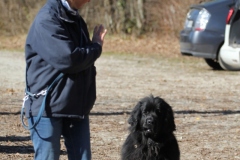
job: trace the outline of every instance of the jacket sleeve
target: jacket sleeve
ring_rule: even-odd
[[[43,15],[37,19],[36,19],[32,27],[33,27],[32,37],[29,42],[33,50],[35,50],[38,55],[45,61],[56,69],[65,73],[72,74],[77,73],[86,69],[90,66],[93,65],[96,60],[101,54],[103,48],[99,44],[93,43],[84,47],[80,47],[76,46],[72,39],[71,39],[68,31],[64,27],[61,23],[59,19],[55,17],[54,18],[47,15]]]

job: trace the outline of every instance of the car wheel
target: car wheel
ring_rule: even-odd
[[[212,59],[204,59],[205,61],[208,65],[209,66],[213,69],[216,70],[223,70],[223,69],[218,62]]]

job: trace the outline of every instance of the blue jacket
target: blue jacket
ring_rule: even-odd
[[[41,9],[35,18],[28,34],[25,47],[26,69],[26,82],[28,90],[32,93],[36,94],[48,87],[60,73],[64,73],[64,76],[49,93],[46,102],[45,112],[43,116],[50,117],[60,117],[79,118],[88,115],[93,106],[96,99],[96,86],[95,82],[96,70],[94,63],[101,54],[102,48],[99,44],[91,42],[86,24],[80,15],[73,15],[64,8],[59,0],[48,0],[46,4]],[[27,117],[33,116],[37,116],[40,107],[43,100],[43,96],[31,97],[25,102],[25,112]]]

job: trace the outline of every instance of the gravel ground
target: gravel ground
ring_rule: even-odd
[[[104,54],[96,63],[97,71],[97,100],[95,106],[90,115],[91,125],[91,139],[93,160],[119,160],[121,147],[128,133],[127,128],[128,127],[127,120],[132,109],[139,99],[152,94],[163,98],[173,107],[177,129],[175,133],[180,146],[182,160],[240,160],[240,80],[240,72],[216,71],[209,68],[202,59],[183,57],[139,56],[131,55]],[[33,148],[30,140],[28,131],[21,126],[19,113],[24,93],[24,73],[25,65],[23,52],[0,51],[0,124],[0,159],[9,160],[29,160],[33,159]],[[62,142],[61,160],[67,160],[66,151]]]

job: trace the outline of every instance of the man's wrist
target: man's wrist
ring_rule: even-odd
[[[99,42],[93,42],[97,44],[99,44],[102,48],[102,44]]]

